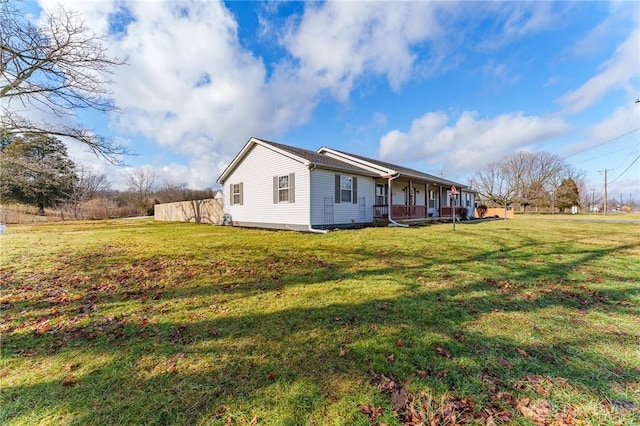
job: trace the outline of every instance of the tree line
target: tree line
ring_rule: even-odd
[[[518,151],[489,164],[477,172],[471,180],[471,185],[478,193],[481,201],[492,206],[511,206],[518,207],[525,212],[529,207],[563,211],[574,206],[582,206],[580,187],[584,194],[584,172],[576,169],[571,166],[560,156],[546,152],[534,152]]]
[[[38,134],[14,135],[5,132],[0,135],[0,168],[2,175],[0,182],[0,198],[3,204],[15,202],[33,206],[37,215],[45,215],[45,209],[52,209],[63,219],[96,219],[145,215],[153,215],[153,205],[160,203],[211,198],[215,196],[216,191],[212,189],[194,190],[170,183],[159,183],[156,175],[150,167],[142,167],[131,170],[126,179],[127,189],[123,191],[111,189],[105,176],[79,166],[69,158],[65,144],[58,139],[50,136]]]

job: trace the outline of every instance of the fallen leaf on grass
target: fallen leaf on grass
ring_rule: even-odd
[[[176,368],[177,364],[175,360],[170,360],[166,362],[166,367],[165,371],[168,372],[172,372],[176,370]]]
[[[448,369],[444,369],[444,370],[435,371],[434,374],[435,377],[438,378],[442,378],[447,376],[448,374]]]
[[[507,361],[502,358],[499,358],[498,361],[503,367],[510,369],[512,368],[512,365]]]
[[[435,352],[439,355],[448,359],[452,357],[451,353],[439,346],[438,345],[435,349]]]
[[[271,371],[268,376],[269,380],[275,380],[278,375],[279,374],[275,371]]]
[[[511,412],[504,410],[506,411],[502,411],[496,414],[496,418],[501,421],[506,423],[511,421],[513,415]]]
[[[402,347],[403,345],[403,341],[400,339],[398,339],[396,343],[397,348],[398,347]]]
[[[249,425],[256,425],[258,422],[258,418],[259,417],[255,416],[250,420]]]
[[[518,403],[516,399],[508,392],[498,392],[498,393],[494,395],[493,399],[496,401],[502,402],[515,407]]]
[[[516,349],[516,350],[520,356],[524,357],[528,357],[530,355],[527,352],[519,348]]]
[[[62,383],[62,385],[65,387],[70,387],[74,386],[78,384],[73,374],[70,374]]]
[[[345,357],[346,353],[344,348],[341,348],[339,352],[339,357]]]
[[[534,391],[540,395],[547,397],[550,395],[550,391],[543,387],[541,384],[537,383],[535,384],[534,385]]]
[[[396,382],[392,379],[383,375],[380,375],[378,379],[379,380],[378,389],[379,391],[384,392],[390,392],[394,390],[397,386]]]
[[[517,408],[521,413],[524,416],[534,421],[537,425],[542,426],[548,424],[547,419],[550,413],[550,403],[545,399],[538,400],[535,404],[529,405],[529,398],[523,398],[520,400],[518,400]]]
[[[394,362],[395,359],[394,354],[391,354],[387,356],[387,361],[390,362]]]
[[[574,426],[582,423],[577,420],[577,415],[574,406],[568,406],[561,411],[556,414],[553,419],[552,426]]]
[[[372,424],[376,424],[379,418],[383,413],[384,410],[382,406],[376,407],[373,403],[369,403],[359,407],[359,411],[364,414],[368,416],[369,419]]]
[[[74,364],[70,363],[63,365],[63,369],[67,371],[72,371],[72,370],[75,366]]]

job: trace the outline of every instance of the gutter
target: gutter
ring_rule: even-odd
[[[405,227],[409,227],[409,225],[403,224],[401,224],[393,220],[391,216],[392,204],[391,205],[392,199],[392,181],[400,176],[400,173],[396,173],[395,175],[389,175],[388,177],[389,181],[388,186],[388,205],[389,203],[388,216],[389,226]]]

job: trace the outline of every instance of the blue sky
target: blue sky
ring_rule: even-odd
[[[124,112],[110,115],[86,114],[77,117],[139,154],[124,159],[128,167],[114,167],[71,144],[70,151],[76,160],[106,174],[114,188],[122,188],[129,167],[149,166],[157,172],[158,180],[200,188],[214,186],[216,178],[251,135],[309,149],[326,146],[409,166],[465,183],[480,168],[518,150],[547,151],[566,157],[569,163],[586,172],[586,189],[602,195],[605,177],[598,171],[609,169],[609,195],[640,198],[640,103],[634,103],[640,95],[640,4],[636,2],[313,2],[119,1],[121,0],[65,1],[69,8],[78,10],[96,32],[110,34],[106,41],[113,55],[130,58],[114,75],[113,100]],[[54,7],[58,0],[40,0],[37,7]]]

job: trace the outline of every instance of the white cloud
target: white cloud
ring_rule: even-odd
[[[604,141],[615,138],[626,132],[636,130],[640,125],[640,106],[630,101],[627,105],[617,108],[612,114],[589,128],[589,133],[592,139],[596,141]]]
[[[379,2],[328,2],[320,4],[308,3],[303,16],[298,20],[291,20],[288,27],[282,36],[282,42],[295,60],[295,68],[300,78],[315,86],[319,90],[327,90],[342,101],[347,98],[356,79],[362,75],[381,75],[387,78],[391,87],[397,90],[410,76],[417,57],[411,47],[441,35],[442,30],[436,15],[437,4],[426,2],[406,2],[401,3]]]
[[[571,113],[579,112],[593,105],[612,90],[623,88],[629,84],[632,79],[640,75],[640,34],[640,29],[636,28],[617,48],[613,56],[601,66],[601,72],[590,79],[577,89],[562,96],[559,101],[563,106],[565,111]]]
[[[308,121],[318,103],[328,100],[346,101],[357,84],[368,77],[383,77],[395,91],[413,77],[431,75],[445,67],[453,67],[462,61],[467,51],[477,49],[477,42],[465,38],[465,25],[482,26],[488,15],[498,22],[484,42],[495,46],[558,25],[557,4],[534,3],[466,4],[423,2],[339,2],[305,3],[303,15],[291,17],[284,27],[278,27],[261,15],[258,36],[267,41],[270,32],[279,31],[274,42],[286,54],[267,66],[259,53],[248,50],[239,40],[237,19],[218,1],[179,2],[165,1],[158,2],[111,0],[92,1],[68,0],[67,4],[81,12],[89,25],[99,34],[113,30],[113,15],[123,11],[127,19],[107,41],[113,55],[129,58],[129,64],[119,68],[114,76],[114,102],[125,110],[124,114],[112,116],[112,130],[134,137],[140,135],[159,147],[187,158],[188,165],[144,158],[160,175],[194,187],[211,186],[219,174],[250,136],[276,138],[292,127]],[[415,159],[416,151],[421,158],[469,167],[505,153],[566,132],[568,125],[559,118],[525,116],[521,113],[507,114],[490,119],[478,119],[474,112],[464,112],[453,127],[448,127],[449,117],[442,113],[430,113],[416,120],[407,134],[395,129],[380,140],[380,154],[390,160]],[[495,63],[489,69],[498,82],[513,79],[504,63]],[[382,113],[373,117],[374,124],[386,126],[386,116]],[[48,8],[59,0],[40,0]],[[83,161],[103,165],[79,153]],[[428,43],[428,53],[417,54]],[[114,182],[122,172],[113,173]]]
[[[532,2],[490,2],[486,3],[475,3],[471,19],[477,19],[476,24],[483,26],[482,39],[476,41],[480,50],[495,50],[515,40],[552,28],[564,25],[563,21],[570,12],[566,10],[571,8],[570,3]],[[493,24],[490,28],[483,21],[489,14],[493,19]]]
[[[405,162],[423,160],[431,164],[445,164],[448,170],[458,173],[475,171],[488,163],[499,159],[505,155],[566,134],[569,130],[569,126],[563,119],[555,117],[546,117],[526,116],[522,113],[505,114],[489,119],[478,119],[475,111],[464,111],[453,126],[449,126],[450,117],[442,112],[430,112],[413,121],[408,131],[393,130],[380,139],[379,157],[388,161]]]

